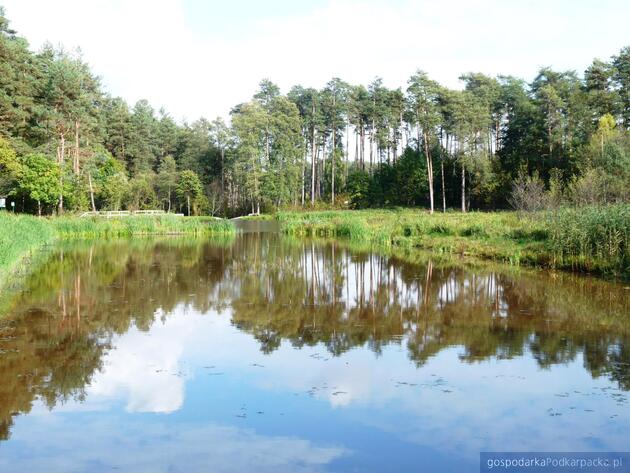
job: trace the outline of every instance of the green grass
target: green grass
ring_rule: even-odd
[[[145,216],[114,218],[106,219],[98,217],[81,218],[71,217],[63,217],[50,219],[49,221],[57,236],[62,239],[75,238],[87,238],[102,237],[106,238],[119,237],[126,237],[136,235],[198,234],[224,234],[234,232],[234,227],[232,223],[224,220],[218,220],[205,217],[193,217],[187,218],[170,215],[162,215],[158,216]]]
[[[432,215],[425,211],[406,209],[349,211],[301,212],[282,212],[275,215],[281,224],[283,232],[290,235],[341,238],[392,247],[429,250],[435,253],[467,256],[497,261],[514,265],[523,265],[594,273],[630,278],[630,206],[626,204],[596,208],[564,209],[557,211],[525,215],[509,212],[436,213]]]
[[[39,218],[28,215],[19,215],[4,212],[0,214],[0,288],[4,285],[5,281],[21,262],[25,262],[34,252],[58,240],[127,237],[138,235],[204,234],[213,235],[225,235],[234,233],[235,227],[231,222],[207,217],[180,217],[172,215],[124,217],[107,219],[98,217],[82,218],[69,216],[65,217]]]
[[[31,256],[33,252],[48,244],[51,244],[55,238],[55,232],[45,219],[39,219],[31,216],[19,215],[14,215],[3,211],[0,215],[0,287],[9,274],[13,271],[18,263],[25,258]]]

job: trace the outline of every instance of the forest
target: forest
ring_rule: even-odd
[[[582,206],[630,201],[630,46],[607,60],[595,59],[583,73],[542,68],[531,83],[512,76],[491,77],[478,72],[461,75],[462,90],[445,88],[420,69],[397,89],[389,89],[378,77],[366,85],[353,85],[334,77],[321,89],[295,85],[285,94],[270,80],[264,79],[251,101],[233,106],[228,120],[200,118],[192,123],[179,123],[163,109],[156,111],[145,99],[131,105],[107,92],[80,54],[47,45],[33,53],[26,39],[18,35],[0,9],[0,195],[19,212],[46,214],[95,210],[156,209],[187,214],[231,216],[282,209],[417,206],[438,211],[502,209],[537,210],[565,205]]]

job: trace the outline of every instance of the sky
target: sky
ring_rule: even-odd
[[[356,84],[366,84],[380,76],[387,87],[404,87],[409,76],[419,68],[444,85],[460,88],[458,77],[465,72],[512,75],[531,81],[540,67],[549,66],[561,70],[576,70],[580,75],[595,57],[606,60],[630,43],[627,21],[630,16],[630,3],[626,0],[363,0],[265,0],[89,0],[0,0],[15,31],[27,38],[35,51],[47,42],[72,50],[80,46],[84,58],[101,80],[106,91],[133,104],[144,97],[157,109],[163,107],[178,121],[227,116],[232,106],[250,99],[262,78],[270,78],[286,92],[295,84],[320,88],[334,76]]]

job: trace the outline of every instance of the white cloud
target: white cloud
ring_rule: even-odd
[[[178,410],[183,404],[185,379],[188,374],[181,361],[184,345],[194,332],[195,327],[185,316],[170,317],[163,323],[156,321],[149,332],[143,332],[133,328],[125,334],[113,340],[112,344],[115,348],[104,357],[104,370],[96,376],[94,382],[86,389],[89,397],[95,396],[97,404],[99,398],[111,398],[122,397],[126,398],[126,411],[131,412],[169,413]]]
[[[215,424],[165,424],[159,421],[140,423],[129,422],[122,424],[113,418],[87,419],[79,428],[65,417],[57,417],[44,424],[35,426],[28,432],[29,450],[17,449],[6,450],[0,458],[0,470],[34,472],[103,471],[113,469],[120,471],[139,473],[209,471],[227,473],[253,471],[264,473],[291,471],[304,473],[325,471],[328,464],[350,452],[342,447],[317,445],[307,440],[284,436],[269,436],[258,434],[252,430]],[[15,441],[27,440],[20,435],[16,435]]]
[[[199,8],[182,0],[91,1],[61,0],[54,2],[30,0],[4,0],[8,15],[16,29],[38,47],[46,40],[71,48],[80,45],[86,58],[111,92],[132,102],[145,97],[157,108],[163,106],[177,118],[226,115],[232,106],[250,98],[262,77],[269,77],[287,90],[293,83],[320,86],[335,75],[356,83],[367,83],[378,75],[391,87],[403,86],[411,73],[419,67],[448,86],[457,86],[459,74],[473,70],[491,74],[504,73],[531,79],[539,66],[549,65],[562,69],[577,69],[579,73],[597,56],[606,59],[627,43],[625,20],[630,12],[630,5],[620,0],[597,2],[542,1],[508,2],[497,0],[443,0],[439,2],[402,0],[393,3],[382,1],[331,0],[319,7],[280,16],[270,8],[268,16],[251,20],[223,14],[221,4],[216,1],[216,16],[190,21]],[[243,10],[248,8],[247,2],[241,2]]]

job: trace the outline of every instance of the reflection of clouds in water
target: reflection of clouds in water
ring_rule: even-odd
[[[458,349],[449,349],[440,353],[419,371],[410,364],[401,363],[394,350],[386,350],[379,362],[370,367],[364,366],[366,352],[352,352],[349,364],[359,369],[343,381],[359,414],[353,414],[357,421],[397,435],[409,441],[461,455],[476,456],[480,450],[544,450],[551,447],[562,450],[589,451],[598,445],[606,445],[608,450],[623,450],[626,446],[624,432],[629,422],[628,415],[612,424],[609,416],[623,412],[609,398],[592,389],[593,385],[602,387],[611,386],[606,379],[594,381],[582,367],[579,359],[573,364],[542,371],[532,359],[515,359],[504,362],[487,362],[462,366],[457,356]],[[559,397],[557,393],[568,393],[568,397]],[[322,376],[321,380],[331,380],[329,376]],[[552,413],[562,413],[551,419]],[[361,415],[366,409],[370,415]],[[331,371],[332,380],[336,370]],[[586,413],[586,408],[595,412]]]
[[[345,356],[335,358],[320,347],[305,347],[298,351],[285,344],[270,356],[263,355],[249,334],[240,331],[232,326],[229,313],[218,317],[215,313],[200,315],[180,306],[162,322],[156,322],[147,333],[134,328],[113,341],[114,349],[105,356],[103,372],[97,374],[88,389],[88,403],[96,406],[104,399],[125,398],[127,412],[173,412],[182,407],[185,394],[184,364],[196,365],[217,364],[219,370],[234,374],[249,370],[248,377],[259,386],[270,389],[306,391],[313,386],[319,387],[312,397],[326,400],[334,407],[347,406],[354,402],[373,402],[397,396],[392,387],[386,392],[387,384],[383,382],[384,377],[391,376],[391,367],[375,362],[373,352],[355,349]],[[411,365],[397,363],[396,370],[416,371]],[[256,362],[263,364],[264,368],[252,366]],[[324,383],[328,384],[328,389],[318,389]],[[352,364],[345,364],[349,358]]]
[[[83,422],[79,428],[71,421],[67,423],[65,417],[54,417],[44,424],[34,424],[28,433],[29,439],[40,438],[39,442],[29,442],[29,450],[11,449],[0,457],[0,471],[57,472],[78,471],[116,471],[137,473],[210,471],[215,472],[274,472],[286,471],[307,473],[325,471],[327,464],[349,453],[345,448],[330,446],[317,446],[307,440],[278,436],[265,436],[257,434],[251,430],[213,424],[201,425],[167,425],[159,422],[141,423],[125,423],[111,417]],[[14,439],[20,441],[19,435]]]
[[[355,350],[339,359],[327,361],[320,369],[301,370],[289,362],[282,363],[283,368],[271,377],[282,387],[281,379],[294,390],[326,383],[348,393],[339,398],[332,395],[333,389],[317,390],[314,397],[330,402],[333,407],[348,407],[348,413],[355,421],[398,436],[402,439],[460,456],[474,457],[482,450],[544,450],[550,448],[571,451],[588,451],[598,448],[621,451],[626,447],[625,433],[629,420],[627,415],[611,424],[610,416],[624,412],[599,390],[592,390],[593,386],[605,387],[611,384],[605,379],[594,381],[582,367],[579,358],[575,364],[554,367],[550,370],[541,370],[533,359],[524,358],[501,362],[496,361],[462,365],[456,348],[445,349],[429,361],[425,367],[417,369],[410,363],[402,363],[396,347],[386,348],[377,363],[370,352]],[[571,393],[566,397],[560,397],[557,393]],[[587,408],[595,412],[586,413]]]
[[[542,370],[528,354],[508,360],[488,360],[477,363],[465,363],[460,359],[461,347],[444,348],[419,369],[407,359],[403,347],[392,345],[384,348],[380,356],[366,349],[353,349],[339,357],[334,357],[321,346],[307,347],[297,350],[285,343],[270,356],[263,356],[247,334],[234,331],[227,318],[219,318],[212,332],[207,334],[206,343],[216,346],[211,355],[224,369],[244,371],[249,382],[266,390],[281,392],[290,391],[328,403],[331,407],[345,410],[344,415],[352,416],[356,421],[399,436],[403,439],[460,455],[476,456],[480,450],[546,450],[552,445],[555,449],[591,451],[598,445],[606,445],[608,449],[622,451],[625,447],[624,433],[630,419],[619,416],[613,424],[609,416],[622,413],[622,409],[598,389],[611,385],[605,378],[594,380],[582,366],[583,361],[579,356],[574,362]],[[263,364],[264,369],[250,367],[243,358]],[[550,411],[563,413],[550,420]],[[565,399],[557,394],[570,393]]]
[[[169,413],[177,410],[182,406],[184,399],[184,375],[181,364],[181,360],[187,340],[196,329],[187,316],[170,316],[163,322],[156,321],[147,333],[134,328],[113,341],[114,350],[110,351],[104,359],[104,371],[95,376],[95,380],[88,389],[88,396],[112,398],[126,396],[126,411],[131,412],[156,412]]]
[[[125,398],[128,412],[173,412],[182,406],[185,393],[185,379],[172,374],[182,371],[182,366],[199,367],[210,365],[245,384],[280,394],[291,392],[326,403],[354,421],[395,435],[402,439],[454,454],[473,457],[481,450],[543,450],[552,444],[554,449],[593,451],[598,442],[610,450],[623,450],[628,419],[621,416],[611,423],[609,416],[620,412],[608,397],[578,395],[572,391],[610,385],[606,379],[593,381],[581,365],[581,360],[542,371],[530,356],[501,361],[494,360],[464,364],[459,357],[461,347],[444,348],[419,369],[408,360],[403,344],[386,346],[378,357],[366,348],[357,348],[335,358],[320,345],[296,350],[286,342],[269,356],[263,355],[251,335],[240,331],[231,324],[229,311],[219,317],[214,313],[202,315],[180,306],[161,323],[154,324],[148,333],[132,330],[115,341],[116,349],[106,357],[107,366],[89,389],[87,403],[97,407],[108,399]],[[549,407],[564,414],[550,420]],[[556,393],[571,392],[568,398],[557,397]],[[587,407],[596,413],[585,414]]]

